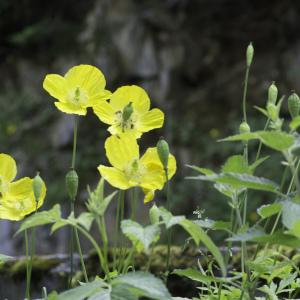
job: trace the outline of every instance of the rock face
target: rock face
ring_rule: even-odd
[[[214,2],[207,0],[183,0],[149,1],[119,0],[105,1],[85,0],[71,5],[69,0],[57,0],[51,1],[29,0],[16,3],[7,0],[0,3],[0,32],[1,36],[0,55],[0,138],[1,152],[8,152],[16,157],[21,174],[32,175],[39,169],[49,186],[46,208],[57,202],[63,203],[68,208],[64,191],[64,175],[69,167],[72,135],[69,118],[56,111],[49,96],[42,89],[42,81],[46,73],[63,73],[72,65],[83,63],[95,64],[103,70],[111,90],[125,84],[139,84],[149,92],[154,106],[162,108],[166,114],[166,122],[164,128],[148,135],[141,140],[143,146],[153,146],[161,134],[168,139],[172,152],[176,154],[179,166],[178,175],[174,178],[173,209],[175,213],[191,213],[198,205],[207,211],[207,215],[218,217],[227,205],[219,196],[210,192],[197,182],[183,182],[183,177],[191,172],[183,167],[185,163],[215,166],[220,164],[229,153],[241,151],[237,146],[215,144],[217,138],[237,130],[240,119],[242,89],[245,61],[245,49],[250,40],[255,46],[254,64],[250,75],[248,105],[251,122],[255,121],[253,105],[264,105],[267,88],[271,81],[277,81],[281,95],[293,90],[300,91],[299,66],[300,57],[299,30],[299,19],[300,3],[277,0],[268,5],[262,1],[245,1],[223,0]],[[86,197],[85,188],[87,184],[94,185],[98,179],[97,164],[105,162],[103,144],[107,134],[105,127],[90,113],[87,118],[80,120],[79,137],[78,171],[80,176],[81,206]],[[18,225],[6,222],[4,233],[0,232],[0,250],[12,254],[23,252],[20,238],[13,241],[8,241]],[[42,253],[66,250],[63,242],[66,232],[57,235],[49,241],[47,231],[40,231],[40,236],[45,242],[40,244],[38,251]],[[141,220],[145,219],[145,208],[140,204]],[[112,208],[108,219],[113,220],[114,212]],[[157,199],[163,203],[164,195],[160,194]]]

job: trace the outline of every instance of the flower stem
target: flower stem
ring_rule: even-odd
[[[170,228],[167,233],[167,258],[166,267],[167,271],[169,271],[170,263],[170,251],[171,249],[172,233]],[[167,196],[167,210],[170,211],[171,209],[170,191],[170,187],[169,180],[168,171],[169,170],[165,169],[166,182]]]
[[[28,230],[26,228],[24,234],[25,235],[25,239],[26,255],[26,290],[25,294],[26,300],[30,300],[30,280],[31,282],[30,273],[30,267],[29,250],[28,234]]]

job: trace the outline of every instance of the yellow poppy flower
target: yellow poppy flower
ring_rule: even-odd
[[[161,190],[166,182],[165,172],[157,154],[156,148],[148,148],[144,155],[140,158],[139,147],[135,138],[135,137],[129,134],[124,134],[119,137],[113,135],[107,139],[105,143],[106,155],[112,167],[107,167],[101,164],[98,169],[102,177],[115,187],[124,190],[137,186],[141,187],[144,191],[145,195],[144,202],[152,201],[155,190]],[[168,167],[170,180],[175,173],[176,169],[176,161],[174,156],[170,154],[169,157]]]
[[[107,130],[113,135],[120,135],[125,132],[129,132],[138,138],[145,132],[147,132],[153,129],[162,127],[164,122],[164,115],[162,111],[156,108],[150,110],[150,100],[145,90],[138,86],[132,85],[134,86],[124,86],[119,88],[111,95],[110,100],[99,103],[93,107],[94,112],[102,122],[111,125]]]
[[[50,95],[58,100],[58,101],[54,103],[56,107],[64,113],[82,115],[86,115],[88,107],[91,107],[102,100],[108,99],[111,93],[105,89],[106,82],[103,73],[96,67],[89,65],[79,65],[71,68],[63,77],[57,74],[49,74],[44,78],[43,87]]]
[[[14,220],[17,221],[23,219],[27,215],[33,212],[42,205],[46,194],[46,187],[43,182],[40,198],[36,201],[33,190],[33,179],[27,177],[14,181],[17,171],[16,163],[12,157],[6,154],[0,154],[0,219]]]

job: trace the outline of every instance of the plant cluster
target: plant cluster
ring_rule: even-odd
[[[75,299],[136,300],[142,297],[161,300],[189,298],[172,297],[164,284],[170,274],[186,277],[196,282],[198,286],[198,295],[192,300],[237,299],[296,299],[300,289],[298,254],[286,255],[286,247],[296,249],[300,247],[300,184],[298,176],[300,161],[300,139],[297,129],[300,125],[300,99],[294,91],[288,98],[288,106],[291,117],[287,126],[279,114],[285,97],[278,98],[278,90],[274,82],[270,85],[266,108],[256,108],[267,118],[263,130],[251,131],[247,118],[247,90],[249,73],[253,58],[254,50],[251,43],[246,52],[246,70],[242,105],[243,117],[238,134],[225,138],[222,142],[241,142],[244,152],[229,157],[219,172],[195,166],[188,166],[200,174],[186,179],[212,182],[216,190],[223,194],[231,210],[230,220],[213,220],[203,217],[203,211],[196,210],[197,220],[190,220],[183,216],[174,216],[170,210],[170,181],[176,171],[176,159],[170,152],[168,142],[161,138],[155,147],[150,147],[141,156],[138,142],[144,133],[164,125],[164,113],[158,109],[150,109],[150,100],[145,90],[138,86],[122,86],[112,93],[105,89],[106,82],[103,73],[94,66],[80,65],[72,68],[63,76],[52,74],[46,76],[43,87],[56,100],[55,105],[61,112],[73,115],[74,121],[73,151],[69,170],[66,175],[66,188],[70,202],[70,215],[66,218],[62,217],[60,205],[56,204],[50,210],[38,211],[46,196],[46,185],[38,174],[34,179],[25,178],[15,181],[16,163],[8,154],[0,154],[0,218],[17,221],[24,219],[16,234],[25,233],[27,263],[25,299],[31,299],[30,290],[33,255],[35,251],[35,227],[51,224],[51,234],[66,226],[70,226],[70,272],[67,290],[59,293],[42,288],[43,299],[56,300]],[[85,116],[89,107],[102,122],[108,125],[109,136],[105,142],[106,155],[111,166],[98,165],[101,178],[95,190],[89,188],[85,212],[76,215],[76,201],[79,177],[76,171],[76,158],[79,116]],[[179,226],[185,230],[196,245],[204,245],[209,252],[201,252],[206,259],[205,267],[200,258],[193,268],[171,270],[170,264],[173,226]],[[255,176],[256,169],[270,157],[261,155],[264,146],[282,154],[283,159],[280,163],[284,169],[280,184],[266,178]],[[155,192],[164,188],[167,196],[166,207],[153,204],[149,211],[149,225],[143,226],[136,221],[136,205],[140,198],[139,189],[143,192],[143,202],[149,202],[155,199]],[[159,241],[164,229],[167,233],[167,253],[165,263],[165,273],[158,278],[150,273],[154,247]],[[97,254],[100,270],[96,278],[88,274],[80,243],[80,237],[85,237],[91,244]],[[248,204],[254,191],[266,194],[270,202],[257,209],[258,219],[254,224],[248,221]],[[115,233],[112,239],[108,236],[105,217],[107,209],[112,201],[117,201]],[[224,231],[227,235],[225,251],[221,251],[209,236],[212,231]],[[142,271],[135,268],[135,254],[145,251],[150,259]],[[78,281],[74,275],[73,256],[75,250],[79,253],[82,272],[82,281]],[[131,201],[131,219],[124,219],[125,192]],[[97,226],[101,240],[101,246],[91,232],[91,227],[94,222]],[[239,245],[240,261],[234,261],[232,250],[234,245]],[[117,190],[106,196],[105,181]],[[109,259],[109,245],[113,245],[113,259]],[[258,141],[257,150],[250,144],[251,140]],[[1,255],[0,261],[10,260],[9,256]],[[126,246],[125,237],[131,242],[131,247]],[[28,232],[32,235],[29,241]]]

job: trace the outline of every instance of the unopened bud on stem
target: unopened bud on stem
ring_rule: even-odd
[[[246,55],[246,59],[247,67],[249,68],[251,66],[253,58],[254,53],[254,49],[252,43],[250,43],[247,48]]]
[[[39,175],[39,172],[36,173],[38,174],[34,177],[33,182],[33,191],[36,203],[37,202],[38,202],[41,196],[42,190],[42,189],[44,183],[42,179]]]
[[[168,169],[169,151],[169,146],[167,142],[161,137],[157,144],[157,152],[160,160],[163,166],[165,171],[169,170]]]
[[[271,103],[275,105],[277,100],[278,94],[278,90],[274,82],[270,85],[270,86],[268,90],[268,104]]]
[[[293,119],[299,115],[300,109],[300,100],[297,94],[295,93],[293,93],[289,96],[288,101],[288,107],[290,114]]]
[[[251,131],[250,127],[247,122],[246,123],[245,121],[241,123],[239,129],[240,134],[247,133],[249,133]]]
[[[72,169],[67,173],[66,178],[66,187],[68,194],[70,198],[70,200],[75,201],[76,195],[77,197],[78,185],[78,177],[77,172],[73,169]]]

